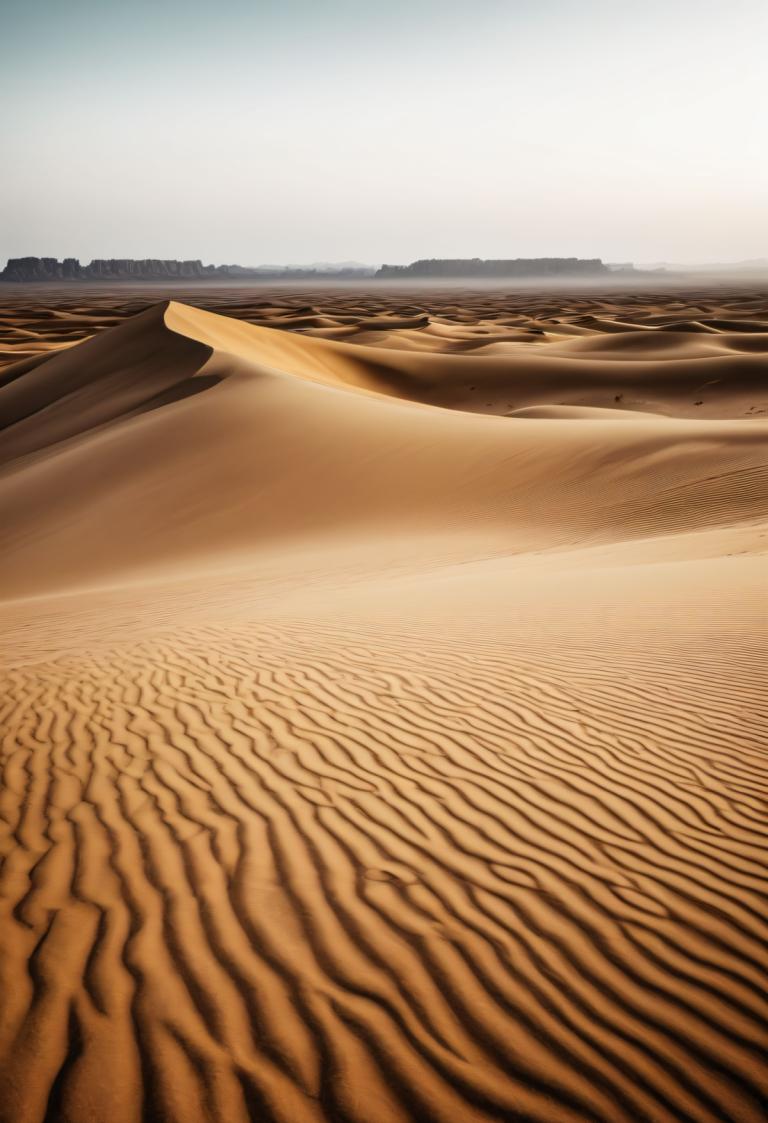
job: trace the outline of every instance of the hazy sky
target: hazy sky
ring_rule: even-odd
[[[215,0],[0,0],[0,255],[183,257],[245,264],[353,259],[394,263],[425,256],[600,256],[609,261],[718,261],[768,256],[768,2],[760,0]]]

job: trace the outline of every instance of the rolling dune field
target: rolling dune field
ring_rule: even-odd
[[[382,289],[205,289],[165,294],[74,286],[0,292],[0,656],[0,1123],[724,1123],[763,1123],[768,1101],[768,675],[768,293],[758,291],[530,292]]]

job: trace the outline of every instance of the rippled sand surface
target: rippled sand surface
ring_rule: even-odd
[[[129,292],[72,289],[0,292],[0,496],[3,683],[0,714],[0,1120],[4,1123],[248,1123],[394,1123],[763,1121],[768,1087],[766,626],[768,622],[768,295],[759,292],[573,293],[195,290],[171,302]]]

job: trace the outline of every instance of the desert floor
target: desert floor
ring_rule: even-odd
[[[406,1123],[764,1122],[768,1082],[768,766],[766,651],[768,644],[768,293],[727,290],[590,293],[395,290],[370,289],[177,291],[7,288],[0,292],[0,582],[3,666],[0,816],[0,1117],[1,1123]]]

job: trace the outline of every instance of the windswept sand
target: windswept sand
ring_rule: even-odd
[[[768,1091],[768,784],[766,720],[768,489],[768,296],[758,293],[599,295],[345,293],[203,294],[209,309],[116,294],[26,293],[8,295],[0,309],[0,513],[4,680],[0,753],[0,1123],[406,1123],[763,1122]]]

